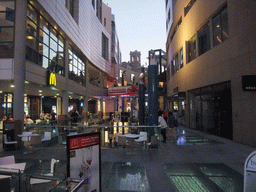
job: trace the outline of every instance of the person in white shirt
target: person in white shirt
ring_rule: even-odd
[[[158,121],[161,127],[161,133],[163,137],[163,138],[162,142],[166,142],[166,130],[168,126],[166,122],[163,117],[163,111],[159,111],[158,114]]]
[[[45,114],[43,110],[40,115],[40,119],[43,120],[44,120],[45,116]]]
[[[34,123],[34,121],[29,117],[31,116],[27,115],[25,120],[25,124],[28,125]]]

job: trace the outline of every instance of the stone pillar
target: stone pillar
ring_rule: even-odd
[[[88,78],[89,80],[88,75],[89,75],[88,72],[89,66],[88,68],[89,63],[87,59],[86,61],[85,64],[85,68],[86,80],[85,78],[86,84],[86,89],[84,103],[84,110],[88,115],[88,99],[89,101],[88,93],[88,89],[89,83]]]
[[[24,91],[25,83],[24,85],[25,80],[26,64],[26,27],[27,5],[27,1],[21,0],[16,0],[15,21],[15,29],[14,50],[14,87],[15,85],[14,92],[14,105],[13,112],[15,121],[16,120],[21,120],[21,123],[23,126],[24,122]]]
[[[68,115],[69,100],[68,93],[68,82],[69,76],[68,78],[69,72],[69,54],[68,50],[69,46],[67,39],[65,42],[65,65],[64,63],[65,69],[65,73],[66,83],[65,87],[66,85],[66,90],[63,91],[62,96],[62,114],[64,115]]]

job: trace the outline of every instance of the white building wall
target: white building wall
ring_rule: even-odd
[[[107,73],[111,73],[110,59],[110,55],[109,57],[109,61],[106,61],[102,56],[102,32],[109,39],[109,56],[111,51],[110,49],[111,35],[106,30],[97,17],[90,0],[79,0],[79,24],[77,24],[65,6],[65,0],[38,0],[38,1],[62,29],[71,39],[85,55],[94,65],[98,67],[102,70]]]

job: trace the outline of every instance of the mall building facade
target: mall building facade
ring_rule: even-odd
[[[31,116],[33,120],[38,119],[42,110],[49,114],[52,109],[56,111],[58,115],[62,114],[67,115],[73,104],[76,104],[80,113],[87,112],[95,113],[104,111],[110,108],[106,105],[112,106],[111,101],[105,101],[104,96],[107,96],[107,88],[114,85],[113,77],[114,73],[112,66],[111,51],[111,37],[113,34],[111,30],[112,18],[111,9],[102,3],[102,0],[9,0],[0,0],[0,104],[0,117],[4,114],[13,116],[14,119],[23,121],[25,112]],[[119,55],[119,47],[115,48],[116,55]]]
[[[252,146],[256,146],[256,133],[255,129],[256,121],[256,64],[256,38],[255,34],[256,30],[256,16],[255,12],[256,8],[256,1],[230,0],[210,0],[206,1],[200,0],[166,0],[166,22],[167,38],[166,45],[168,69],[167,78],[168,94],[167,92],[168,100],[167,104],[170,110],[177,110],[184,115],[184,124],[190,128],[216,135]]]

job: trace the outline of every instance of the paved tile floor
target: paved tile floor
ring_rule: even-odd
[[[105,147],[101,151],[102,192],[111,192],[120,191],[125,192],[148,191],[152,192],[187,191],[242,191],[243,187],[243,179],[244,163],[249,154],[255,150],[255,148],[250,147],[221,138],[182,127],[176,130],[177,135],[176,139],[172,138],[165,143],[162,143],[158,149],[143,149],[139,147],[133,150],[120,148],[109,148]],[[50,159],[53,157],[58,160],[56,174],[62,178],[65,176],[66,166],[66,150],[65,146],[57,144],[49,147],[45,150],[41,150],[35,151],[31,154],[24,154],[23,151],[5,151],[0,153],[0,157],[15,154],[16,162],[28,162],[25,170],[26,174],[38,174],[49,171],[50,167]],[[46,191],[47,187],[43,187],[40,191]]]
[[[128,148],[124,153],[123,148],[117,149],[102,149],[102,171],[103,191],[153,191],[151,192],[160,191],[187,191],[222,191],[243,191],[243,179],[244,163],[248,155],[256,149],[233,142],[229,140],[206,134],[193,130],[187,129],[182,126],[176,131],[177,135],[176,141],[173,138],[165,143],[161,143],[159,149],[144,150],[136,149],[131,154]],[[119,170],[113,167],[119,166]]]

